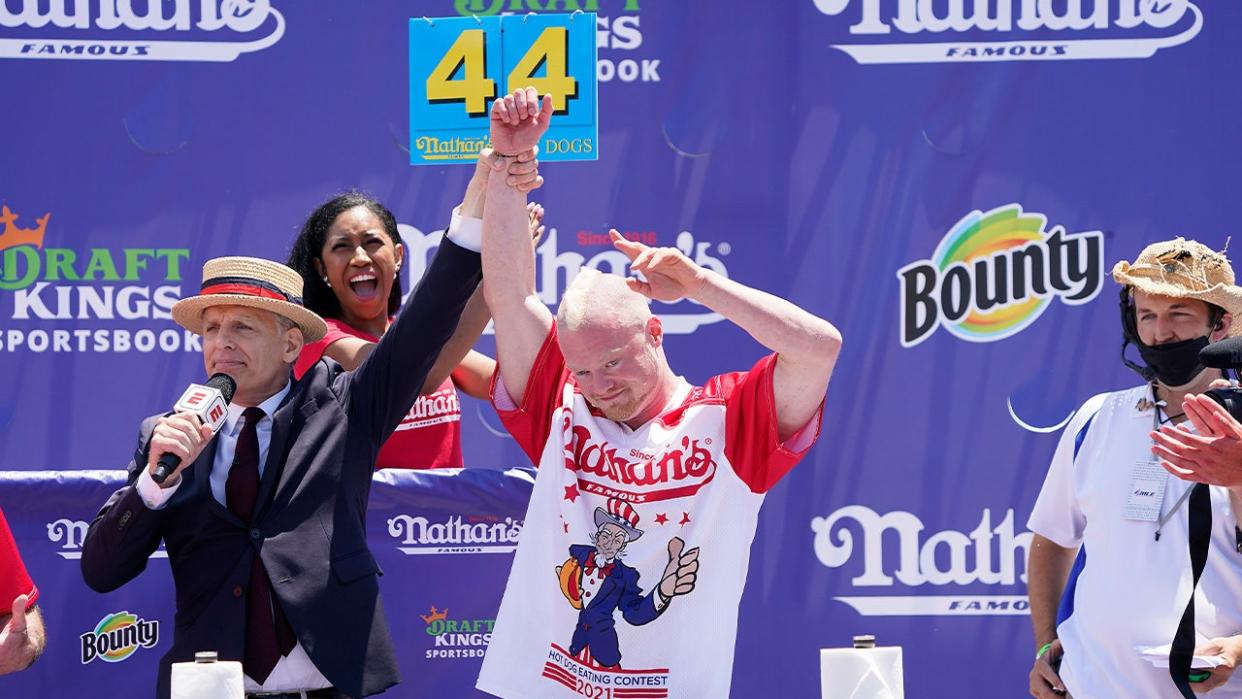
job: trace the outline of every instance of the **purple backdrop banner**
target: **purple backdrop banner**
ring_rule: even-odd
[[[1232,230],[1242,94],[1235,90],[1241,5],[1220,0],[950,3],[885,0],[791,0],[779,3],[612,0],[284,0],[157,2],[0,0],[0,65],[4,78],[0,234],[0,470],[62,472],[27,485],[20,475],[0,483],[0,506],[26,512],[14,523],[45,596],[54,648],[21,686],[144,688],[157,647],[117,664],[80,662],[77,638],[114,611],[165,620],[169,610],[144,601],[165,579],[158,563],[133,587],[104,598],[85,591],[49,526],[89,520],[115,478],[63,472],[123,467],[143,416],[166,409],[189,381],[203,378],[197,342],[168,319],[171,303],[196,289],[203,260],[228,253],[285,258],[301,221],[319,202],[345,187],[369,190],[395,211],[414,262],[404,269],[408,289],[465,188],[469,167],[408,167],[408,18],[580,10],[598,13],[600,161],[544,165],[548,233],[538,252],[538,290],[550,306],[583,265],[622,273],[625,260],[605,243],[609,226],[655,245],[676,245],[706,267],[786,297],[835,322],[847,340],[828,398],[823,440],[767,498],[742,605],[733,696],[816,696],[820,647],[846,645],[859,632],[905,648],[907,691],[917,697],[961,697],[942,669],[968,666],[980,697],[1024,697],[1032,647],[1024,598],[1028,516],[1062,424],[1087,396],[1138,382],[1117,359],[1121,337],[1109,267],[1155,240],[1186,233],[1219,250]],[[421,617],[448,608],[446,620],[491,619],[509,556],[404,556],[385,537],[389,507],[404,513],[405,482],[374,497],[372,526],[406,674],[397,696],[439,696],[433,682],[462,686],[476,661],[431,657]],[[691,302],[660,304],[672,366],[693,381],[751,365],[763,349],[736,327]],[[466,463],[496,470],[528,463],[488,406],[463,398]],[[428,509],[498,505],[488,516],[521,517],[525,490],[458,492],[455,479],[416,489]]]

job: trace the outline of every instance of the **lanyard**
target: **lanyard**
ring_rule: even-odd
[[[1187,489],[1174,504],[1167,513],[1160,517],[1158,521],[1154,536],[1155,541],[1159,541],[1161,537],[1162,528],[1179,510],[1186,502],[1194,488],[1192,487]],[[1163,422],[1160,418],[1161,411],[1160,406],[1160,402],[1156,402],[1153,408],[1153,432],[1158,431]],[[1168,477],[1166,474],[1166,484]],[[1153,388],[1153,397],[1155,397],[1154,392]]]

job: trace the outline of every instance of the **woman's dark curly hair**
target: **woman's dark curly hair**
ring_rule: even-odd
[[[309,215],[293,245],[287,265],[300,274],[304,282],[303,301],[307,308],[325,318],[340,318],[341,308],[335,293],[325,283],[314,262],[320,259],[327,231],[339,215],[356,207],[364,207],[379,219],[385,232],[395,246],[401,243],[395,218],[385,206],[371,196],[355,191],[350,191],[338,195],[321,205]],[[399,275],[394,279],[388,302],[388,315],[394,315],[400,306],[403,294]]]

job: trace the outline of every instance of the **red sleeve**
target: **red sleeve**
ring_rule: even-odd
[[[537,467],[547,439],[551,431],[553,414],[560,404],[563,388],[571,379],[557,340],[557,328],[554,322],[532,366],[521,404],[515,407],[512,400],[504,389],[499,364],[493,376],[490,392],[493,404],[502,422],[531,460]]]
[[[322,357],[328,346],[341,339],[351,337],[357,337],[374,342],[377,340],[361,336],[356,332],[351,333],[346,330],[346,326],[333,319],[326,319],[327,331],[324,337],[315,342],[304,345],[294,367],[294,379],[300,379]]]
[[[16,545],[2,511],[0,511],[0,615],[10,614],[13,600],[20,594],[29,594],[27,609],[33,608],[38,598],[39,593],[30,578],[20,557]]]
[[[773,377],[777,355],[772,354],[760,359],[748,372],[738,372],[716,376],[707,382],[705,393],[724,399],[726,418],[725,454],[737,475],[756,493],[767,492],[798,463],[818,438],[822,416],[823,404],[807,424],[783,444],[780,440],[773,385]]]

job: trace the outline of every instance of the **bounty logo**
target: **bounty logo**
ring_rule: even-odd
[[[426,659],[469,658],[482,658],[491,639],[492,631],[495,623],[495,619],[449,619],[449,608],[441,609],[431,606],[428,614],[419,615],[426,625],[425,633],[433,640],[433,647],[425,650]]]
[[[137,60],[226,62],[235,60],[239,55],[268,48],[280,40],[285,32],[285,18],[266,0],[0,0],[0,58],[20,58],[86,60]]]
[[[838,16],[852,6],[849,42],[829,44],[862,64],[1071,60],[1094,59],[1148,59],[1161,49],[1178,46],[1196,38],[1203,25],[1202,11],[1189,0],[1097,0],[1087,3],[1076,0],[960,0],[944,3],[929,0],[811,0],[823,15]],[[860,42],[853,39],[880,38],[884,41]],[[935,41],[918,40],[929,33]]]
[[[1024,213],[1018,204],[1010,204],[986,212],[974,211],[957,222],[939,244],[930,259],[908,264],[896,273],[900,282],[901,346],[912,347],[926,339],[941,325],[958,338],[972,342],[991,342],[1010,337],[1032,324],[1048,307],[1054,296],[1069,306],[1087,303],[1099,293],[1103,279],[1103,234],[1098,231],[1069,234],[1059,225],[1045,232],[1046,219],[1042,214]]]
[[[1014,510],[1007,510],[1002,522],[994,526],[990,509],[984,509],[978,525],[970,533],[948,529],[924,537],[924,523],[911,512],[897,511],[881,515],[867,507],[855,505],[842,508],[827,516],[811,519],[814,553],[823,566],[856,571],[861,563],[861,571],[850,580],[855,588],[891,588],[898,584],[911,589],[929,585],[944,589],[959,588],[954,595],[865,595],[833,597],[864,616],[1029,615],[1029,604],[1025,592],[1025,565],[1033,533],[1014,533]],[[979,586],[1010,588],[1014,594],[976,594]],[[855,531],[861,529],[861,545],[856,545]],[[884,548],[896,541],[897,552]]]
[[[123,661],[132,655],[139,647],[152,648],[159,642],[159,621],[144,620],[129,612],[123,611],[103,617],[93,631],[81,635],[81,664],[87,664],[98,658],[106,662],[115,663]]]
[[[397,548],[407,555],[472,554],[511,553],[515,551],[524,521],[506,517],[502,519],[494,516],[466,516],[452,515],[439,520],[433,520],[428,517],[402,514],[387,520],[388,533],[401,544]]]

